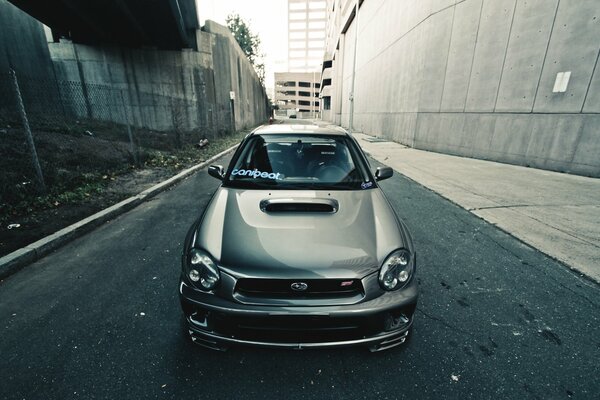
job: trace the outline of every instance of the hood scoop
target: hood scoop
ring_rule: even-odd
[[[332,199],[320,198],[291,198],[281,199],[265,199],[260,202],[260,210],[266,213],[321,213],[330,214],[338,212],[339,206],[338,201]]]

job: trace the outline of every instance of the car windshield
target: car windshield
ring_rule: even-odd
[[[259,189],[286,189],[345,190],[367,189],[374,186],[372,178],[354,143],[348,137],[331,135],[316,135],[270,134],[251,136],[245,143],[238,156],[233,162],[224,181],[224,185],[228,187]]]

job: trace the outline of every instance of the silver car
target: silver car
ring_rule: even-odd
[[[210,166],[208,173],[222,181],[200,218],[192,226],[185,241],[179,294],[188,332],[194,342],[215,349],[224,349],[234,344],[242,344],[295,349],[363,345],[375,352],[404,343],[412,325],[418,294],[415,276],[416,254],[409,231],[395,213],[378,185],[378,181],[391,177],[393,172],[389,167],[378,168],[372,173],[368,162],[355,140],[343,128],[308,125],[272,125],[256,129],[241,142],[226,172],[222,166]]]

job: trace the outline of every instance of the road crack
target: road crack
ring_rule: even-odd
[[[441,323],[445,326],[455,331],[462,333],[471,337],[475,339],[475,337],[472,333],[453,325],[442,318],[431,315],[427,313],[421,309],[417,307],[416,311],[420,312],[422,315],[431,320],[436,321]]]

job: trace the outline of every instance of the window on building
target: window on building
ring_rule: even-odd
[[[314,87],[315,85],[315,88],[320,88],[320,83],[315,83]]]
[[[299,81],[298,86],[303,87],[309,87],[311,86],[310,82],[300,82]]]
[[[322,59],[320,58],[315,58],[317,59],[310,58],[312,59],[308,59],[307,62],[311,67],[315,67],[310,71],[312,72],[313,70],[316,71],[319,69],[321,62]]]
[[[290,30],[294,30],[305,29],[306,27],[306,23],[304,22],[290,22],[289,24],[289,28]]]
[[[320,50],[309,50],[308,53],[308,57],[312,59],[319,58],[317,59],[322,59],[323,55],[324,55],[324,51]]]
[[[292,58],[302,58],[306,57],[306,52],[303,50],[290,50],[289,53],[289,57]]]
[[[331,108],[331,97],[329,96],[327,96],[322,98],[323,104],[323,109],[326,110],[330,110]]]
[[[291,2],[289,4],[289,9],[292,10],[302,10],[306,9],[306,3],[304,2],[299,2],[295,3]]]
[[[305,39],[306,35],[307,34],[303,31],[299,32],[289,32],[289,39]]]
[[[292,49],[306,49],[306,41],[302,40],[300,41],[290,41],[289,44],[289,48]]]
[[[306,91],[299,91],[298,94],[299,96],[304,97],[310,97],[311,95],[311,93]]]
[[[289,19],[292,20],[305,20],[306,18],[306,12],[290,12],[289,15]]]
[[[309,19],[313,20],[320,19],[324,19],[326,18],[326,14],[325,11],[311,11],[309,14]]]
[[[326,22],[324,21],[309,21],[309,23],[308,25],[309,29],[323,29],[325,28]]]
[[[299,103],[299,105],[304,106],[310,106],[311,104],[311,102],[309,101],[300,100]]]
[[[323,86],[326,86],[331,85],[331,80],[330,78],[328,79],[324,79],[323,82]]]
[[[312,10],[322,9],[326,9],[326,2],[324,1],[314,2],[314,1],[309,3],[309,8]]]
[[[324,44],[324,41],[322,40],[310,40],[309,43],[309,47],[312,48],[323,48]]]
[[[323,31],[309,31],[308,34],[309,39],[324,39],[325,37],[325,32]]]

